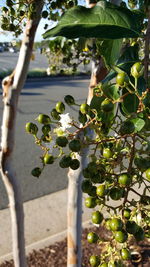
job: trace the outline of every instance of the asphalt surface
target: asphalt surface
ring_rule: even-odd
[[[33,177],[30,173],[33,168],[40,165],[40,161],[41,149],[35,145],[33,137],[25,132],[25,124],[30,121],[34,122],[34,120],[38,115],[40,113],[44,113],[49,114],[50,110],[54,107],[57,101],[63,100],[64,96],[68,94],[72,94],[75,98],[77,103],[83,103],[87,96],[89,80],[87,79],[73,79],[59,78],[55,78],[50,80],[44,79],[31,82],[27,82],[21,94],[19,102],[16,126],[16,139],[13,164],[18,178],[20,182],[24,201],[30,200],[56,191],[61,190],[67,187],[67,180],[66,171],[58,167],[58,162],[45,168],[42,174],[39,179]],[[2,181],[0,179],[0,209],[6,208],[8,204],[7,197]],[[75,117],[77,116],[77,109],[70,109],[68,106],[65,110]],[[1,124],[3,106],[2,99],[1,90],[0,92],[0,122]]]
[[[0,54],[0,71],[12,70],[16,65],[19,53],[18,52],[16,53],[7,52],[3,52],[1,53]],[[30,61],[30,64],[29,69],[42,68],[47,68],[48,66],[48,61],[46,57],[46,56],[43,55],[36,51],[37,52],[33,52],[35,56],[35,59]]]

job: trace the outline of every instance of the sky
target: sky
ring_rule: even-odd
[[[45,32],[44,27],[45,24],[48,24],[50,27],[51,23],[51,22],[45,19],[41,19],[40,23],[37,30],[35,38],[35,41],[40,41],[44,38],[42,38],[42,34]],[[1,28],[0,31],[0,42],[6,42],[11,41],[15,39],[16,39],[13,35],[13,34],[9,32],[5,32],[5,34],[2,33]],[[0,8],[4,6],[6,2],[6,0],[0,0]],[[83,0],[78,0],[79,4],[81,4],[85,1]],[[21,35],[17,38],[20,39],[21,39]]]

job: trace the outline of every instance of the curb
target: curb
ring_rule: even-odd
[[[67,236],[67,230],[66,230],[59,233],[44,239],[43,239],[28,246],[26,246],[26,254],[27,256],[34,250],[38,251],[39,250],[47,247],[57,242],[63,241]],[[11,253],[4,255],[0,257],[0,264],[6,261],[9,261],[13,259],[13,254]],[[92,226],[92,224],[90,220],[84,222],[82,227],[85,228]]]
[[[59,191],[24,203],[25,223],[25,232],[26,250],[27,254],[33,250],[42,248],[59,241],[66,237],[67,221],[67,189]],[[9,209],[0,210],[0,236],[1,234],[0,243],[0,264],[4,261],[12,258],[12,248],[11,225],[10,214]],[[91,211],[83,206],[83,217],[82,221],[83,227],[87,224],[91,216]]]

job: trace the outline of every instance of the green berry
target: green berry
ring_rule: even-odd
[[[118,178],[118,183],[123,186],[129,186],[130,185],[132,181],[131,176],[126,173],[121,174]]]
[[[45,125],[46,124],[50,124],[51,120],[49,116],[45,114],[39,114],[38,118],[37,116],[37,121],[40,123]]]
[[[54,160],[54,157],[52,155],[48,154],[47,153],[44,157],[44,163],[47,164],[53,164]]]
[[[72,159],[70,163],[69,167],[74,170],[78,169],[80,167],[80,163],[78,159]]]
[[[66,147],[66,146],[68,143],[68,139],[64,136],[60,136],[56,138],[56,144],[61,147]]]
[[[121,258],[124,260],[129,260],[131,258],[131,254],[129,250],[127,248],[123,248],[121,251]]]
[[[110,221],[110,227],[112,231],[117,231],[122,229],[123,225],[122,221],[120,220],[122,219],[114,218]]]
[[[55,107],[57,112],[59,113],[63,113],[65,110],[65,106],[63,102],[57,102],[56,107]]]
[[[96,199],[93,197],[87,197],[85,200],[85,206],[88,208],[92,208],[96,207],[97,203],[96,204]]]
[[[129,83],[129,79],[128,75],[124,72],[120,72],[122,73],[118,73],[116,78],[116,82],[120,87],[124,87],[128,85]]]
[[[141,62],[136,62],[131,68],[131,74],[134,78],[138,78],[143,75],[144,69],[144,67]]]
[[[81,148],[81,144],[79,139],[72,139],[74,140],[70,141],[69,145],[69,149],[74,152],[79,152]]]
[[[41,174],[42,170],[38,167],[34,168],[31,172],[32,176],[37,177],[39,177]]]
[[[80,105],[80,112],[83,114],[88,114],[88,113],[90,109],[89,105],[85,103],[84,103]]]
[[[75,102],[74,98],[70,95],[66,95],[64,98],[65,103],[69,105],[74,105],[75,103]]]
[[[127,233],[123,230],[121,231],[116,231],[115,234],[115,240],[120,243],[123,243],[127,241],[128,237]]]
[[[48,134],[51,130],[51,126],[47,124],[48,125],[44,125],[42,128],[42,131],[45,136],[48,135]]]
[[[87,240],[90,244],[95,243],[99,240],[97,239],[99,239],[97,234],[93,232],[89,232],[91,233],[88,233],[87,238]]]
[[[62,168],[69,168],[71,160],[72,160],[70,156],[65,155],[65,156],[62,157],[59,163],[59,166]]]
[[[100,260],[99,256],[93,255],[91,256],[89,262],[90,260],[90,265],[93,267],[98,267],[99,263],[100,265]]]
[[[26,124],[25,128],[28,134],[29,133],[35,135],[36,135],[38,131],[38,126],[37,128],[36,124],[30,122]]]
[[[92,214],[92,222],[95,224],[99,224],[103,221],[103,217],[102,213],[98,211],[94,211]]]
[[[56,109],[52,109],[51,114],[52,118],[56,120],[60,120],[59,111],[58,113]]]

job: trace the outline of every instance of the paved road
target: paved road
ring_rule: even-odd
[[[32,136],[26,134],[24,128],[27,121],[32,121],[36,118],[39,113],[49,113],[52,108],[54,107],[57,100],[61,101],[66,94],[71,94],[74,96],[78,103],[82,103],[85,99],[87,94],[87,90],[89,82],[88,80],[79,80],[54,79],[49,81],[45,80],[34,82],[27,82],[21,94],[19,103],[17,119],[16,132],[16,146],[14,156],[14,165],[17,175],[17,176],[20,181],[23,194],[23,198],[25,201],[63,189],[67,186],[67,182],[66,171],[62,169],[58,168],[58,164],[55,164],[49,167],[46,167],[43,173],[39,179],[37,179],[30,175],[32,168],[39,165],[39,158],[41,150],[37,147],[34,144]],[[0,209],[7,207],[7,199],[4,187],[0,179]],[[0,97],[0,122],[1,122],[3,106],[1,94]],[[71,114],[77,115],[77,111],[72,109]],[[67,108],[66,111],[70,113],[70,109]]]
[[[0,71],[5,71],[9,69],[13,69],[16,65],[16,64],[18,57],[18,51],[17,53],[3,52],[4,53],[0,53]],[[46,56],[42,55],[38,52],[35,52],[35,60],[31,60],[30,63],[29,69],[40,68],[47,68],[48,66],[48,62]]]

